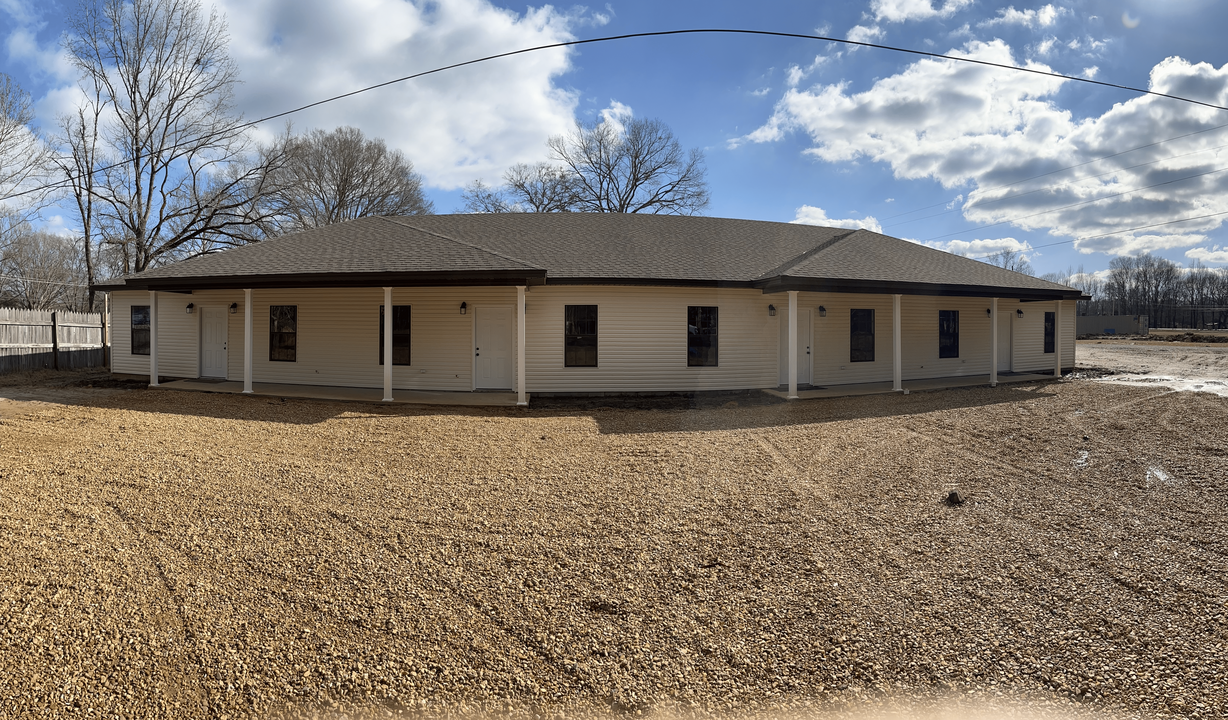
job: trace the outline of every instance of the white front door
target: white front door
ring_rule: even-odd
[[[227,314],[225,308],[213,308],[207,307],[201,309],[201,377],[222,378],[227,377]]]
[[[475,311],[475,389],[509,389],[513,388],[512,371],[512,345],[513,309],[509,307],[477,307]]]
[[[999,310],[997,320],[998,324],[997,351],[997,372],[1010,372],[1012,365],[1012,318],[1013,312],[1003,312]]]

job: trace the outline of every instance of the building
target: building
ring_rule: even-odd
[[[793,398],[800,388],[890,381],[898,391],[910,380],[983,376],[992,384],[1002,372],[1059,372],[1074,365],[1075,305],[1081,291],[868,231],[730,219],[620,214],[516,214],[364,218],[155,268],[95,286],[112,294],[113,372],[175,378],[220,378],[243,383],[245,393],[261,382],[382,389],[386,401],[398,391],[515,391],[522,405],[532,393],[662,392],[786,388]]]

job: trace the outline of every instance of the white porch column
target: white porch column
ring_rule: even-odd
[[[789,306],[788,317],[788,371],[789,387],[787,399],[798,399],[797,382],[798,367],[797,358],[797,339],[798,291],[788,291]]]
[[[392,287],[384,287],[384,334],[384,344],[382,350],[384,363],[383,374],[383,402],[393,402],[392,386],[393,349],[393,320]]]
[[[1054,339],[1055,365],[1054,374],[1055,378],[1060,378],[1062,373],[1062,357],[1061,339],[1062,301],[1058,299],[1055,304]]]
[[[157,304],[158,300],[156,291],[150,291],[150,359],[149,363],[150,367],[150,387],[159,387],[158,377],[159,375],[158,364],[158,308]]]
[[[893,391],[902,391],[902,371],[901,316],[901,294],[893,294]]]
[[[525,317],[526,313],[525,302],[526,286],[517,286],[517,380],[516,384],[517,390],[517,406],[528,406],[525,386],[526,373],[525,360],[525,346],[526,338]]]
[[[997,381],[998,351],[998,298],[991,298],[990,314],[991,328],[991,358],[990,381],[991,387],[996,387]]]
[[[245,315],[244,322],[244,386],[243,393],[248,394],[253,393],[252,378],[252,364],[253,350],[252,346],[253,324],[252,289],[244,289],[244,311]]]

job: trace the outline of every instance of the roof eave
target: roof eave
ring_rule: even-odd
[[[766,294],[791,291],[859,293],[868,294],[893,294],[960,297],[990,297],[1013,298],[1024,300],[1052,300],[1087,299],[1082,292],[1074,289],[1058,290],[979,285],[972,285],[824,278],[794,277],[783,275],[754,283]]]
[[[376,287],[498,286],[539,285],[545,284],[546,270],[456,271],[341,273],[312,273],[296,274],[178,277],[129,278],[119,283],[108,281],[94,285],[95,289],[108,291],[123,290],[175,291],[225,289]]]

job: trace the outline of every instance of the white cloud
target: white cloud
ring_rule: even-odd
[[[1204,263],[1224,264],[1228,264],[1228,247],[1222,247],[1217,245],[1212,248],[1200,247],[1192,248],[1186,251],[1185,256],[1193,260],[1198,260]]]
[[[813,141],[806,153],[832,164],[869,160],[889,165],[897,179],[932,179],[949,188],[970,187],[963,216],[979,226],[1009,225],[1078,240],[1079,251],[1120,254],[1194,246],[1223,220],[1214,218],[1163,227],[1161,233],[1142,227],[1228,210],[1228,173],[1213,173],[1148,189],[1141,188],[1217,169],[1223,164],[1212,151],[1224,142],[1222,134],[1195,135],[1172,144],[1157,145],[1104,162],[1095,162],[1024,184],[1019,181],[1223,123],[1221,115],[1211,109],[1144,96],[1119,103],[1100,116],[1076,121],[1052,99],[1067,81],[926,58],[858,93],[843,83],[786,92],[768,121],[743,139],[748,142],[771,142],[793,131],[804,131]],[[1151,89],[1225,105],[1228,101],[1228,68],[1170,58],[1152,68]],[[968,44],[963,55],[1004,64],[1016,64],[1008,45],[998,41]]]
[[[764,87],[763,88],[757,89],[751,92],[752,95],[756,97],[761,97],[766,95],[771,92],[771,87]]]
[[[625,121],[633,117],[633,111],[631,107],[611,98],[610,105],[599,112],[602,123],[612,125],[621,135],[624,131],[624,125]]]
[[[959,240],[954,240],[943,242],[928,242],[922,243],[928,246],[955,254],[980,258],[987,255],[1005,250],[1026,253],[1032,251],[1032,246],[1027,242],[1008,237],[995,239],[978,239],[969,241]],[[1023,259],[1030,260],[1030,256],[1024,255]]]
[[[1046,56],[1050,54],[1056,44],[1057,40],[1055,37],[1050,37],[1045,39],[1036,46],[1036,54],[1042,56]]]
[[[885,33],[877,24],[869,27],[858,25],[850,29],[846,37],[849,40],[855,42],[872,43],[877,39],[883,37]]]
[[[1080,74],[1083,77],[1087,79],[1093,79],[1098,74],[1099,70],[1098,66],[1089,66],[1083,70]]]
[[[882,229],[881,224],[871,215],[861,219],[852,218],[844,219],[834,219],[828,218],[825,211],[821,208],[808,205],[804,205],[796,209],[795,219],[791,223],[854,229],[864,229],[881,233]]]
[[[600,24],[601,18],[561,13],[546,5],[521,14],[496,7],[485,0],[364,0],[341,4],[326,0],[220,0],[218,9],[226,14],[231,35],[231,56],[239,64],[242,81],[235,100],[251,119],[401,76],[494,53],[573,39],[572,28],[583,22]],[[509,164],[543,159],[545,138],[571,128],[578,97],[573,92],[559,88],[555,81],[571,68],[571,52],[561,49],[533,53],[462,68],[390,86],[316,108],[292,117],[297,130],[353,125],[405,152],[430,185],[452,189],[478,177],[497,178]],[[261,130],[269,135],[280,128],[268,127]]]
[[[1048,27],[1055,24],[1057,17],[1069,11],[1064,8],[1055,8],[1051,3],[1039,9],[1033,9],[1017,10],[1012,6],[999,10],[998,16],[978,23],[982,27],[991,27],[997,25],[1018,25],[1026,27]]]
[[[951,16],[960,10],[972,4],[974,0],[945,0],[942,5],[937,8],[933,6],[932,0],[872,0],[871,9],[876,21],[900,22],[931,19],[937,17],[946,18]]]

